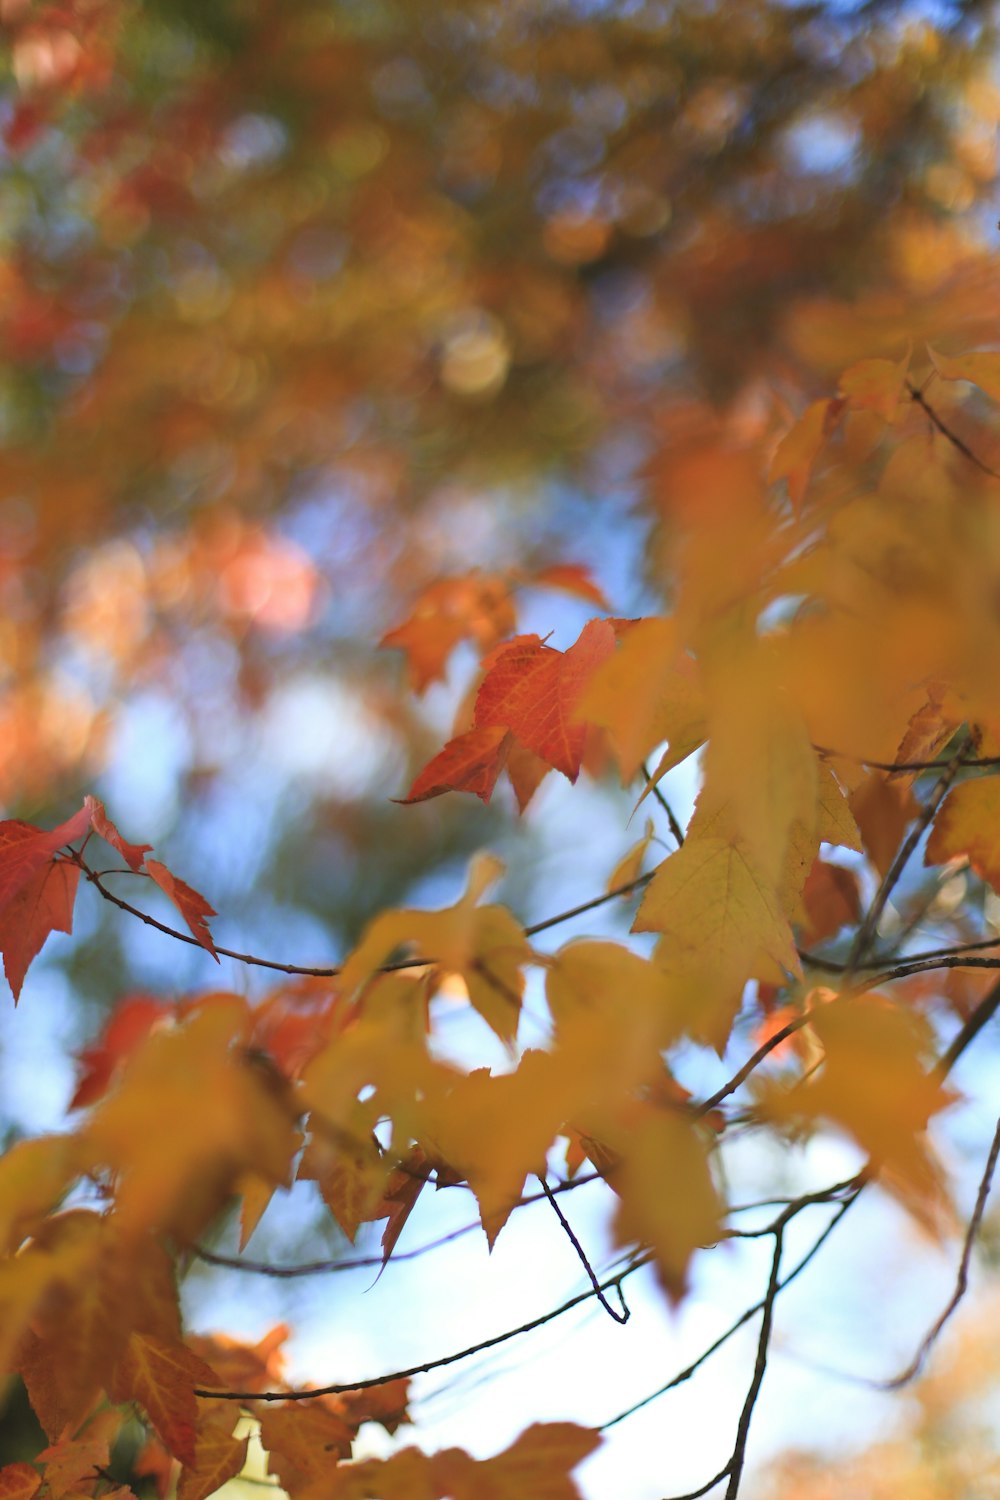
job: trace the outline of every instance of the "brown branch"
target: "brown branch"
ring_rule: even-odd
[[[972,1253],[987,1203],[1000,1151],[1000,1120],[998,1120],[985,1167],[979,1184],[975,1205],[967,1227],[953,1292],[947,1304],[921,1342],[914,1356],[907,1366],[895,1376],[884,1380],[875,1379],[829,1365],[808,1361],[809,1368],[847,1383],[883,1392],[892,1392],[904,1387],[920,1374],[927,1356],[968,1289],[968,1275]]]
[[[212,1389],[196,1387],[193,1394],[203,1399],[249,1402],[303,1401],[379,1387],[453,1364],[542,1327],[597,1295],[591,1288],[567,1300],[558,1307],[503,1332],[453,1353],[418,1365],[379,1376],[311,1388],[295,1388],[265,1391]],[[601,1293],[618,1286],[629,1276],[649,1263],[651,1256],[646,1255],[600,1283]]]
[[[812,748],[823,757],[843,760],[872,769],[882,770],[888,773],[903,773],[948,768],[951,758],[943,758],[902,762],[888,762],[860,757],[829,747],[814,744]],[[971,757],[962,763],[964,768],[987,768],[1000,766],[1000,755],[991,757]]]
[[[691,1363],[664,1385],[600,1425],[599,1431],[604,1432],[684,1383],[743,1327],[764,1308],[764,1298],[748,1308]],[[795,1201],[787,1207],[803,1209],[811,1204],[833,1201],[832,1195],[850,1187],[855,1189],[838,1204],[837,1210],[809,1250],[781,1282],[779,1292],[794,1281],[812,1260],[863,1190],[867,1180],[859,1173],[855,1178]],[[774,1233],[774,1226],[768,1226],[768,1232]]]
[[[932,1075],[942,1081],[954,1065],[1000,1008],[1000,982],[994,985],[973,1010],[936,1064]]]
[[[814,1006],[789,1022],[759,1047],[725,1085],[695,1107],[693,1111],[695,1117],[699,1119],[716,1107],[736,1090],[766,1057],[785,1040],[807,1024],[815,1013]]]
[[[698,1488],[679,1496],[670,1497],[670,1500],[698,1500],[728,1477],[730,1473],[730,1462],[714,1477]]]
[[[74,860],[88,880],[105,900],[165,935],[190,946],[203,948],[198,939],[159,920],[111,892],[104,884],[99,874],[88,866],[81,857]],[[526,936],[530,938],[646,886],[652,878],[651,872],[523,929]],[[229,957],[239,962],[288,974],[308,977],[335,978],[342,972],[343,965],[319,966],[306,966],[277,961],[216,945],[215,951],[221,956]],[[380,966],[377,972],[387,973],[416,968],[433,967],[437,961],[432,958],[421,957],[394,961]]]
[[[774,1236],[775,1240],[769,1279],[762,1307],[762,1319],[753,1374],[739,1421],[732,1455],[728,1464],[729,1478],[725,1500],[736,1500],[745,1463],[746,1449],[753,1413],[758,1399],[766,1368],[773,1323],[774,1306],[781,1287],[780,1278],[780,1266],[783,1248],[784,1223],[780,1218]]]
[[[642,762],[640,768],[647,782],[651,794],[660,806],[667,818],[670,831],[679,847],[683,845],[685,840],[685,834],[669,803],[661,789],[658,783],[651,784],[651,776],[646,763]]]
[[[268,1262],[214,1252],[199,1244],[192,1244],[185,1248],[199,1259],[211,1265],[279,1279],[290,1279],[308,1275],[328,1274],[380,1267],[386,1264],[384,1255],[320,1260],[283,1266]],[[481,1221],[477,1219],[422,1245],[406,1251],[394,1251],[388,1264],[415,1259],[481,1228]],[[549,1194],[556,1195],[572,1191],[579,1187],[603,1179],[595,1171],[549,1187]],[[546,1200],[546,1193],[526,1194],[514,1206],[521,1207]]]
[[[543,1192],[554,1211],[564,1232],[572,1245],[590,1281],[594,1293],[603,1308],[616,1323],[625,1324],[631,1315],[620,1286],[616,1287],[620,1304],[620,1311],[616,1311],[605,1296],[592,1266],[580,1242],[543,1174],[537,1174]]]
[[[927,801],[909,834],[902,844],[880,884],[874,899],[858,929],[847,960],[847,973],[852,973],[860,962],[864,960],[867,950],[889,898],[926,829],[929,825],[964,762],[968,746],[964,744],[947,765],[933,787]]]
[[[975,1241],[979,1231],[989,1195],[1000,1149],[1000,1120],[998,1120],[984,1171],[980,1181],[975,1204],[967,1229],[953,1293],[945,1308],[925,1336],[910,1363],[893,1378],[876,1383],[878,1390],[889,1391],[900,1389],[919,1374],[928,1354],[967,1291],[969,1266]]]
[[[907,379],[906,387],[913,402],[923,410],[932,424],[963,456],[983,473],[994,479],[1000,479],[1000,474],[984,462],[953,429],[949,427],[927,401],[922,391]]]

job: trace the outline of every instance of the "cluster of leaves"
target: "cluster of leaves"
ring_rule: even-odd
[[[574,1494],[567,1471],[597,1444],[597,1434],[565,1426],[534,1428],[502,1456],[478,1464],[459,1452],[351,1462],[351,1443],[362,1421],[404,1417],[406,1375],[297,1392],[281,1385],[272,1356],[182,1334],[176,1298],[176,1267],[236,1195],[244,1247],[276,1190],[311,1180],[345,1236],[382,1219],[384,1265],[425,1187],[471,1189],[491,1248],[535,1176],[543,1184],[558,1149],[569,1185],[586,1162],[615,1194],[614,1234],[633,1270],[651,1261],[669,1298],[682,1299],[693,1254],[731,1235],[715,1160],[736,1118],[792,1135],[831,1125],[854,1137],[866,1166],[818,1196],[843,1205],[876,1178],[939,1234],[950,1219],[949,1190],[927,1136],[929,1121],[952,1102],[945,1075],[999,1001],[950,997],[963,1024],[957,1044],[940,1051],[937,999],[920,977],[936,967],[994,965],[992,936],[922,956],[884,943],[882,916],[923,833],[925,863],[1000,877],[995,616],[1000,520],[994,480],[975,472],[903,362],[870,359],[845,370],[836,399],[807,411],[768,457],[760,447],[691,443],[660,476],[677,594],[671,615],[590,622],[565,652],[528,635],[495,642],[497,581],[475,577],[430,591],[388,643],[407,650],[418,686],[443,666],[444,642],[478,637],[485,652],[471,720],[415,779],[408,802],[462,789],[487,799],[506,768],[522,809],[550,769],[574,781],[586,758],[614,757],[627,784],[657,747],[666,747],[641,792],[666,809],[661,779],[700,747],[704,784],[687,830],[669,814],[678,848],[625,889],[643,889],[633,930],[657,935],[648,957],[626,943],[580,939],[543,953],[508,909],[482,901],[503,867],[492,855],[474,860],[465,894],[445,911],[393,910],[376,914],[341,967],[276,989],[259,1005],[219,992],[172,1004],[127,999],[83,1058],[75,1130],[18,1144],[0,1162],[4,1239],[0,1363],[20,1374],[52,1446],[35,1465],[4,1469],[0,1482],[26,1500],[45,1482],[56,1500],[87,1471],[101,1481],[109,1440],[129,1403],[140,1406],[165,1453],[182,1464],[181,1500],[200,1500],[241,1466],[245,1444],[232,1436],[238,1407],[291,1397],[262,1416],[263,1441],[294,1500],[319,1493],[388,1495]],[[17,821],[0,825],[0,931],[14,990],[51,929],[67,930],[80,873],[125,911],[142,912],[111,892],[87,855],[93,834],[175,901],[195,941],[216,957],[205,899],[119,833],[94,797],[50,832]],[[509,1069],[461,1068],[435,1051],[436,997],[462,997],[512,1053]],[[737,1017],[764,1038],[745,1066],[709,1100],[692,1098],[674,1061],[691,1040],[724,1053]],[[736,1494],[779,1281],[783,1228],[803,1198],[779,1215],[758,1367],[733,1455],[719,1475]],[[552,1032],[545,1047],[517,1049],[525,973],[541,969]],[[1000,355],[934,360],[939,377],[997,389]],[[84,1183],[99,1206],[58,1206]],[[586,576],[568,569],[547,580],[588,590]],[[862,900],[864,862],[875,875],[875,896]],[[861,469],[871,478],[862,491],[843,482]]]
[[[287,976],[257,1002],[219,991],[166,1001],[129,990],[84,1052],[66,1130],[14,1145],[0,1160],[0,1369],[21,1375],[50,1447],[0,1471],[0,1500],[119,1495],[111,1451],[128,1412],[140,1411],[159,1493],[201,1500],[243,1464],[240,1411],[258,1419],[272,1468],[292,1497],[566,1496],[598,1434],[563,1423],[534,1428],[493,1460],[407,1449],[384,1461],[352,1457],[360,1425],[406,1420],[410,1372],[298,1391],[282,1378],[279,1333],[252,1349],[183,1329],[176,1283],[235,1201],[244,1249],[274,1195],[311,1182],[343,1236],[381,1222],[384,1266],[427,1188],[474,1195],[489,1247],[526,1202],[547,1197],[589,1276],[589,1296],[624,1321],[623,1280],[650,1265],[672,1304],[684,1299],[695,1256],[738,1234],[725,1185],[728,1141],[750,1126],[793,1141],[835,1128],[856,1146],[858,1174],[790,1201],[763,1230],[775,1247],[761,1314],[758,1354],[730,1456],[714,1481],[737,1493],[779,1294],[871,1181],[943,1237],[954,1205],[927,1129],[952,1101],[948,1073],[1000,1006],[989,888],[1000,891],[1000,521],[993,400],[1000,394],[995,263],[971,208],[995,171],[994,21],[988,4],[965,0],[938,23],[885,0],[859,7],[635,3],[586,16],[571,5],[264,0],[260,5],[3,0],[9,91],[3,102],[0,423],[6,503],[0,514],[0,798],[34,818],[0,822],[0,950],[15,999],[50,932],[69,933],[81,878],[118,910],[192,946]],[[480,666],[447,742],[415,775],[403,804],[466,791],[488,803],[505,776],[523,813],[548,775],[618,774],[652,818],[591,905],[638,895],[633,941],[547,941],[569,912],[530,926],[485,896],[503,864],[479,854],[458,902],[439,912],[377,902],[340,966],[313,969],[217,945],[206,899],[119,832],[95,796],[52,829],[37,806],[104,763],[117,704],[157,682],[186,713],[193,744],[184,775],[215,774],[217,723],[204,704],[222,676],[250,715],[305,653],[342,662],[359,634],[402,652],[418,697],[475,650]],[[643,566],[656,599],[620,619],[539,506],[551,475],[600,493],[624,476],[649,527]],[[585,1180],[604,1194],[625,1269],[601,1280],[558,1205]],[[519,594],[539,586],[599,610],[565,650],[518,626]],[[339,667],[407,750],[427,729],[396,695],[391,648],[380,667]],[[505,1070],[445,1061],[440,1020],[459,1002],[509,1051]],[[828,1227],[792,1271],[781,1265],[786,1226],[814,1202],[834,1210]],[[688,827],[671,809],[669,773],[699,753],[702,790]],[[514,526],[487,571],[467,570],[483,516]],[[735,1068],[713,1095],[690,1091],[693,1047]],[[543,992],[549,1034],[526,1050],[520,1021],[527,984]],[[378,846],[385,865],[426,815],[402,806]],[[122,896],[151,882],[179,910],[182,930]],[[369,826],[353,809],[336,824],[346,846],[373,848]],[[990,1185],[994,1150],[966,1238],[969,1252]],[[123,867],[95,866],[102,840]]]

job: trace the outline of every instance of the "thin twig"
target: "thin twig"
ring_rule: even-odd
[[[661,807],[667,818],[670,831],[679,847],[683,845],[685,840],[685,834],[658,782],[652,783],[650,774],[646,762],[642,762],[640,768],[649,788],[651,794]]]
[[[649,872],[562,912],[524,928],[524,935],[530,938],[561,924],[645,887],[653,877]],[[83,873],[105,900],[164,934],[190,946],[203,947],[198,939],[159,920],[116,895],[104,885],[99,875],[81,859],[76,859]],[[341,974],[344,965],[307,966],[281,962],[216,945],[215,950],[218,954],[249,965],[305,977],[334,978]],[[397,960],[381,965],[377,972],[387,973],[416,968],[433,967],[437,961],[432,956]]]
[[[748,1308],[688,1366],[662,1386],[600,1425],[599,1431],[604,1432],[684,1383],[743,1327],[763,1309],[762,1299]],[[793,1282],[812,1260],[863,1190],[866,1180],[860,1174],[850,1182],[857,1184],[856,1190],[838,1204],[837,1210],[810,1249],[781,1282],[779,1292]],[[803,1209],[810,1204],[831,1201],[830,1195],[843,1189],[846,1184],[838,1184],[826,1191],[827,1197],[820,1193],[810,1195],[802,1204]]]
[[[595,1295],[603,1308],[616,1323],[625,1324],[631,1315],[620,1286],[616,1287],[620,1304],[620,1311],[616,1311],[605,1296],[592,1266],[580,1242],[543,1174],[537,1174],[539,1182],[566,1235],[574,1249],[591,1283]]]
[[[187,1247],[192,1254],[208,1264],[278,1279],[287,1279],[320,1274],[329,1274],[381,1267],[386,1263],[383,1255],[309,1261],[283,1266],[268,1262],[214,1252],[198,1243]],[[406,1251],[394,1251],[389,1264],[415,1259],[481,1228],[481,1221],[477,1219],[422,1245]],[[549,1194],[556,1195],[572,1191],[581,1186],[600,1180],[600,1174],[595,1171],[548,1187]],[[514,1207],[522,1207],[546,1200],[546,1193],[524,1195]]]
[[[928,1354],[967,1291],[969,1267],[974,1246],[986,1207],[1000,1150],[1000,1120],[998,1120],[985,1168],[978,1188],[976,1202],[966,1230],[954,1289],[948,1303],[921,1342],[914,1356],[907,1366],[895,1376],[887,1379],[875,1379],[825,1364],[802,1360],[800,1356],[790,1355],[822,1374],[853,1385],[883,1392],[891,1392],[901,1389],[920,1374]]]
[[[311,1388],[294,1388],[264,1391],[211,1389],[196,1387],[193,1394],[203,1399],[249,1402],[303,1401],[379,1387],[453,1364],[542,1327],[597,1295],[593,1289],[588,1289],[549,1311],[508,1330],[453,1353],[418,1365],[379,1376]],[[651,1256],[647,1255],[599,1283],[601,1293],[618,1286],[629,1276],[649,1263]]]
[[[816,1012],[816,1007],[812,1007],[793,1019],[767,1039],[722,1087],[695,1107],[693,1112],[696,1118],[702,1117],[716,1107],[736,1090],[766,1057],[784,1041],[808,1023]]]
[[[670,1500],[698,1500],[728,1477],[730,1470],[730,1464],[728,1464],[715,1476],[697,1489],[689,1491],[682,1495],[670,1497]]]
[[[880,885],[871,905],[859,927],[847,961],[847,972],[851,973],[865,958],[869,944],[891,894],[903,873],[924,832],[929,825],[965,760],[968,746],[964,744],[947,765],[933,787],[927,801],[909,834],[900,847]]]
[[[1000,1008],[1000,981],[987,992],[974,1009],[939,1059],[932,1071],[932,1076],[940,1080],[944,1079],[961,1056]]]
[[[780,1290],[780,1266],[783,1248],[784,1223],[779,1220],[774,1236],[775,1240],[768,1286],[763,1301],[761,1326],[753,1375],[740,1417],[732,1455],[729,1464],[729,1481],[724,1500],[736,1500],[744,1467],[750,1426],[765,1372],[773,1324],[774,1305]]]
[[[888,773],[905,773],[947,768],[950,763],[949,757],[926,760],[918,760],[903,762],[889,762],[861,757],[826,746],[814,744],[812,748],[822,757],[843,760],[872,769],[881,770]],[[1000,766],[1000,755],[990,757],[971,757],[962,764],[971,769],[996,767]]]
[[[1000,479],[1000,474],[981,459],[954,430],[949,427],[926,400],[921,390],[908,380],[906,386],[912,401],[923,410],[933,425],[962,455],[982,472],[994,479]]]
[[[998,1120],[987,1161],[979,1186],[975,1205],[966,1232],[954,1290],[946,1306],[924,1338],[910,1363],[893,1378],[877,1383],[879,1390],[890,1391],[900,1389],[918,1375],[930,1350],[965,1294],[968,1286],[968,1273],[975,1241],[978,1234],[989,1195],[1000,1149],[1000,1120]]]

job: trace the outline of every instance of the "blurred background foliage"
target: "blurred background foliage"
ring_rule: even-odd
[[[474,657],[463,647],[447,682],[414,699],[398,653],[377,648],[430,582],[475,568],[533,570],[558,560],[588,565],[619,615],[655,610],[667,596],[671,453],[706,431],[723,443],[778,434],[856,358],[901,355],[909,338],[954,351],[998,341],[996,142],[1000,110],[996,6],[981,0],[799,4],[776,0],[0,0],[5,39],[0,86],[0,786],[4,814],[43,822],[96,789],[129,836],[154,841],[221,911],[220,940],[307,963],[336,957],[380,906],[432,898],[474,847],[507,842],[516,883],[507,896],[526,918],[559,909],[563,891],[534,881],[534,857],[547,835],[543,804],[511,844],[508,812],[455,796],[419,809],[393,805],[460,705]],[[126,987],[204,982],[205,964],[108,915],[96,901],[45,961],[72,1047]],[[591,608],[517,586],[521,628],[575,632]],[[58,1115],[72,1091],[68,1063],[46,1107],[21,1083],[4,1107],[12,1130]],[[984,427],[976,450],[996,464],[1000,446]],[[26,1055],[4,1040],[6,1077]]]

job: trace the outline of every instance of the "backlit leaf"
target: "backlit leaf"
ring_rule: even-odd
[[[968,780],[951,791],[936,815],[926,847],[925,864],[943,864],[954,858],[965,856],[975,871],[996,888],[1000,888],[1000,776],[987,776]]]
[[[146,859],[145,870],[178,909],[196,939],[218,962],[218,958],[206,919],[216,914],[205,898],[172,873],[167,867],[158,861]]]
[[[936,372],[944,379],[966,381],[976,385],[994,400],[1000,401],[1000,352],[972,352],[957,356],[945,356],[929,348]]]

